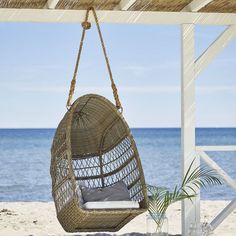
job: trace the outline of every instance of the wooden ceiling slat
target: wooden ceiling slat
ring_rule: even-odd
[[[115,8],[120,2],[120,0],[60,0],[56,7],[58,9],[74,9],[83,10],[88,8],[91,6],[98,10],[111,10]]]
[[[128,10],[139,11],[156,11],[179,12],[193,0],[136,0],[133,5]],[[117,8],[119,5],[121,0],[59,0],[55,8],[58,9],[63,9],[84,10],[91,6],[95,7],[95,9],[100,10],[108,10],[119,9]],[[0,8],[28,8],[41,9],[45,8],[48,0],[0,0]],[[236,0],[214,0],[208,4],[199,11],[201,12],[208,12],[231,13],[236,13]]]
[[[0,8],[28,8],[39,9],[44,8],[47,2],[47,0],[1,0],[0,3]]]
[[[230,13],[236,13],[236,0],[214,0],[203,8],[200,10],[203,12],[213,12]]]
[[[181,11],[185,6],[189,4],[192,0],[137,0],[136,3],[128,10],[133,10],[140,11],[138,10],[149,11]]]

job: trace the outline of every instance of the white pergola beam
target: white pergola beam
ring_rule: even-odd
[[[236,181],[229,176],[219,165],[215,162],[203,151],[198,151],[198,153],[201,157],[203,161],[218,173],[224,180],[229,186],[235,190],[236,190]]]
[[[181,34],[181,44],[182,58],[181,69],[182,73],[181,78],[181,165],[182,179],[183,179],[189,167],[193,160],[195,160],[193,166],[194,169],[200,165],[200,158],[196,156],[195,147],[195,85],[194,62],[195,49],[194,40],[194,24],[183,24]],[[188,234],[190,225],[195,222],[200,225],[200,194],[191,201],[187,200],[182,201],[182,235],[187,236]],[[196,192],[199,193],[199,190],[196,189]]]
[[[212,228],[212,230],[215,230],[224,220],[226,218],[233,212],[236,207],[236,199],[233,200],[218,214],[210,224]]]
[[[236,25],[236,14],[218,13],[202,13],[180,12],[160,12],[146,11],[142,12],[138,11],[129,11],[107,10],[109,11],[102,10],[98,10],[97,13],[99,22],[104,23],[136,24],[186,24],[217,25]],[[83,22],[86,11],[84,10],[72,10],[50,9],[22,9],[0,8],[0,22],[37,22],[42,23],[74,23]],[[90,20],[94,23],[94,19],[91,16]]]
[[[58,4],[59,0],[48,0],[47,5],[48,8],[51,9],[55,9],[56,5]]]
[[[229,146],[197,146],[196,149],[198,151],[236,151],[236,146],[232,146],[228,145]]]
[[[230,26],[214,41],[200,57],[196,60],[195,67],[195,73],[197,77],[210,63],[229,43],[236,35],[236,25],[231,25],[233,26]]]
[[[127,10],[137,1],[135,0],[121,0],[119,4],[115,9],[120,10]]]
[[[182,9],[183,12],[196,12],[203,8],[204,7],[208,4],[214,0],[192,0],[194,1],[190,2],[187,6]]]

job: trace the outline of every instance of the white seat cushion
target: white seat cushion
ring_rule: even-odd
[[[96,202],[86,202],[83,206],[83,208],[88,209],[137,209],[139,208],[139,204],[138,201],[98,201]]]

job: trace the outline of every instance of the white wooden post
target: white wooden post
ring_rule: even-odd
[[[182,179],[185,174],[190,164],[195,158],[195,162],[192,168],[196,168],[200,163],[199,157],[196,157],[195,146],[195,81],[195,61],[194,54],[195,50],[194,39],[194,24],[183,24],[182,27],[181,37],[182,47],[182,63],[181,94],[181,165]],[[193,200],[193,204],[190,200],[186,200],[182,202],[182,236],[188,236],[189,228],[192,223],[200,224],[200,195]]]

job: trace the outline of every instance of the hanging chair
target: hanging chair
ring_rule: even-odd
[[[82,23],[83,29],[81,43],[84,40],[85,30],[90,29],[90,23],[87,21],[90,9],[93,12],[107,64],[116,103],[116,106],[108,100],[100,95],[90,94],[79,97],[71,106],[71,102],[75,87],[75,83],[79,60],[82,48],[82,43],[78,54],[74,76],[72,80],[69,96],[67,103],[68,110],[58,127],[55,134],[51,150],[52,157],[50,170],[52,179],[52,193],[56,208],[57,217],[63,228],[68,232],[82,232],[117,231],[135,217],[147,210],[147,197],[143,172],[138,152],[135,143],[128,126],[122,115],[121,106],[115,85],[113,80],[96,14],[93,8],[90,8],[86,14],[85,22]],[[139,206],[137,209],[130,208],[124,209],[84,209],[80,186],[85,186],[92,189],[103,189],[116,184],[121,181],[124,183],[127,188],[131,201],[137,201]]]

